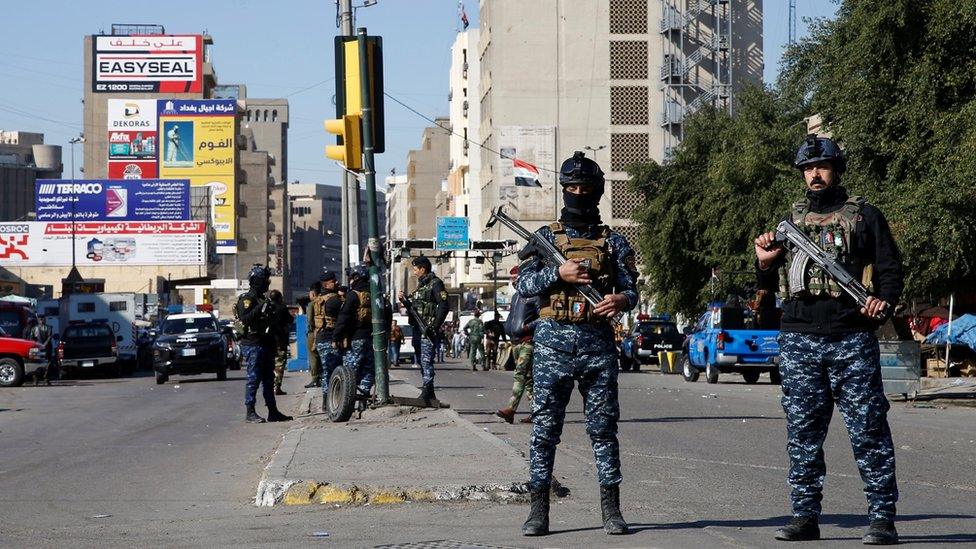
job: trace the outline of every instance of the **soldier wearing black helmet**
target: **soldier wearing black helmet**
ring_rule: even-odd
[[[539,320],[534,332],[533,369],[534,384],[533,405],[534,426],[530,446],[530,465],[531,513],[523,528],[523,535],[544,535],[548,533],[549,492],[555,455],[573,386],[577,384],[585,402],[586,426],[596,458],[604,529],[609,534],[626,534],[629,530],[619,508],[619,485],[622,481],[617,434],[619,411],[617,388],[617,357],[611,319],[637,305],[635,253],[625,238],[601,222],[599,202],[604,190],[604,177],[601,168],[580,151],[561,165],[560,174],[564,205],[558,222],[539,228],[537,234],[553,243],[570,260],[559,268],[549,266],[535,256],[522,264],[514,288],[525,298],[539,297]],[[590,283],[605,296],[604,301],[592,307],[573,286],[577,283]]]
[[[346,272],[349,282],[349,286],[335,325],[334,340],[341,341],[344,349],[343,364],[357,374],[358,390],[363,394],[370,394],[375,378],[375,363],[372,340],[372,320],[370,286],[367,266],[361,264],[348,268]]]
[[[805,198],[793,204],[788,218],[865,285],[872,295],[863,308],[841,290],[833,280],[813,264],[792,269],[794,257],[774,245],[774,232],[762,234],[755,239],[759,288],[780,293],[784,301],[780,340],[783,405],[787,418],[791,495],[793,520],[775,534],[777,539],[793,541],[818,539],[823,484],[826,472],[822,447],[836,402],[847,427],[868,502],[870,526],[863,539],[864,544],[895,544],[898,538],[894,523],[898,495],[893,445],[886,415],[889,405],[882,388],[878,339],[873,334],[898,303],[904,285],[899,253],[883,213],[860,197],[848,195],[840,180],[847,167],[843,153],[833,140],[810,134],[798,150],[795,165],[802,173],[807,187]],[[790,277],[803,277],[802,284],[791,284]]]
[[[262,423],[266,421],[255,412],[257,388],[261,384],[264,401],[268,409],[268,422],[288,421],[293,418],[282,414],[277,408],[274,390],[274,361],[276,349],[276,341],[272,325],[274,320],[274,306],[266,296],[270,283],[270,270],[257,263],[249,272],[249,290],[239,297],[234,309],[235,315],[243,327],[241,346],[242,359],[247,371],[247,380],[245,392],[246,421],[250,423]]]
[[[421,398],[428,401],[435,399],[434,380],[435,373],[433,365],[436,339],[441,333],[441,329],[448,312],[448,295],[442,280],[432,272],[432,264],[428,258],[423,256],[412,259],[412,271],[418,280],[418,286],[411,296],[410,300],[417,313],[424,321],[428,328],[428,334],[422,334],[419,356],[423,382]],[[411,324],[418,331],[418,325],[411,318]],[[404,294],[400,290],[398,299],[402,300]]]

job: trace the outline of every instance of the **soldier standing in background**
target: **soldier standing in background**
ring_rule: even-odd
[[[320,292],[320,282],[315,282],[310,287],[308,296],[310,301],[307,307],[306,347],[308,352],[308,364],[311,380],[305,387],[306,389],[320,386],[322,383],[322,362],[321,357],[317,349],[316,336],[316,326],[320,324],[320,320],[313,305]]]
[[[522,265],[515,285],[519,295],[540,298],[540,319],[534,334],[534,426],[530,446],[530,470],[531,512],[523,527],[523,536],[547,535],[549,531],[549,499],[552,470],[568,403],[575,383],[583,397],[587,429],[596,459],[604,529],[609,534],[626,534],[629,530],[619,508],[619,485],[621,481],[617,421],[619,417],[617,356],[611,319],[637,305],[635,253],[625,238],[601,223],[599,205],[605,183],[602,169],[580,151],[561,165],[560,174],[564,205],[558,222],[541,228],[535,233],[550,242],[570,260],[559,267],[550,266],[537,257],[532,257]],[[589,283],[606,297],[593,307],[573,286]]]
[[[524,298],[516,291],[513,296],[508,317],[505,323],[506,334],[513,340],[512,354],[514,358],[515,365],[513,391],[507,407],[497,410],[496,415],[510,424],[514,422],[515,414],[523,394],[527,394],[529,402],[532,403],[533,387],[532,356],[534,351],[533,338],[535,327],[538,322],[538,297]],[[514,286],[520,268],[516,266],[510,270],[511,281]],[[522,419],[519,423],[532,423],[531,415]]]
[[[343,349],[342,342],[337,338],[335,330],[343,302],[337,290],[338,286],[337,278],[334,272],[324,271],[320,278],[320,292],[313,304],[318,324],[315,333],[315,345],[322,364],[322,407],[323,411],[327,410],[327,399],[330,378],[336,367],[343,363]]]
[[[280,396],[288,394],[281,387],[288,358],[289,336],[294,320],[283,300],[282,292],[273,289],[269,294],[269,299],[272,305],[272,327],[276,343],[274,374],[274,387],[275,395]]]
[[[349,342],[343,357],[343,364],[356,373],[359,391],[363,394],[369,394],[373,387],[375,376],[375,361],[373,352],[372,333],[371,297],[368,270],[364,264],[348,268],[349,288],[336,322],[335,337]]]
[[[477,371],[477,366],[479,362],[485,362],[484,331],[484,324],[480,317],[480,310],[476,309],[473,311],[474,317],[466,323],[463,331],[468,340],[468,355],[472,371]],[[488,370],[487,365],[483,365],[483,370]]]

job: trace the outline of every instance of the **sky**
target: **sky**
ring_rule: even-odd
[[[290,104],[289,181],[338,184],[342,170],[324,155],[324,147],[334,141],[323,129],[323,120],[335,117],[333,38],[337,32],[334,0],[169,0],[165,2],[141,2],[110,0],[36,0],[19,5],[0,19],[0,129],[44,132],[46,143],[63,145],[66,176],[71,171],[69,141],[83,130],[83,36],[110,30],[112,23],[162,24],[169,34],[209,33],[214,39],[213,60],[220,84],[246,83],[249,98],[287,98]],[[357,9],[357,26],[366,26],[371,34],[383,36],[386,91],[430,118],[447,114],[451,44],[460,25],[457,0],[379,0],[378,5]],[[422,130],[430,123],[389,100],[385,103],[386,152],[376,157],[378,183],[394,168],[404,174],[407,151],[419,147]],[[788,39],[788,0],[764,0],[765,82],[775,80],[780,55]],[[833,0],[797,0],[797,27],[800,37],[806,35],[806,18],[834,15],[837,6]],[[462,0],[472,28],[478,26],[478,0]],[[81,148],[76,149],[76,171],[80,170]]]

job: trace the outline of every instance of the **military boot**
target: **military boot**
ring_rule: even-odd
[[[786,541],[808,541],[820,539],[820,531],[817,517],[811,516],[806,516],[802,517],[793,517],[789,523],[784,527],[776,531],[775,539]]]
[[[514,424],[515,410],[510,407],[506,407],[496,411],[495,415],[501,418],[510,424]]]
[[[629,533],[629,528],[620,511],[619,485],[600,486],[602,516],[606,533],[610,535],[621,535]]]
[[[278,410],[276,406],[269,406],[268,421],[271,422],[277,422],[292,421],[294,417],[285,415]]]
[[[250,423],[264,423],[266,420],[258,415],[255,410],[254,405],[248,405],[246,409],[247,409],[245,422]]]
[[[321,385],[320,384],[319,380],[315,379],[312,380],[312,381],[304,386],[305,389],[318,387]]]
[[[898,535],[895,526],[894,521],[889,519],[873,519],[862,540],[863,544],[868,545],[892,545],[898,543]]]
[[[530,492],[531,498],[531,508],[529,516],[523,525],[522,532],[524,536],[541,536],[549,534],[549,523],[550,491],[548,486],[544,488],[535,489]]]
[[[420,397],[429,406],[431,401],[436,400],[433,383],[432,382],[423,385]]]

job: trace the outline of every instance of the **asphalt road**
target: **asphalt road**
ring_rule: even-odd
[[[571,402],[555,475],[572,493],[552,506],[552,537],[523,539],[518,533],[528,507],[477,502],[338,508],[317,506],[257,508],[250,504],[262,469],[286,427],[281,424],[246,425],[242,421],[243,375],[231,371],[226,383],[207,376],[177,378],[160,388],[150,377],[80,380],[53,387],[0,390],[0,547],[297,546],[365,547],[446,540],[502,547],[629,547],[784,546],[772,540],[773,532],[788,516],[784,422],[777,386],[744,384],[736,376],[723,376],[719,385],[685,383],[680,377],[643,373],[621,375],[621,440],[624,476],[623,509],[636,534],[609,539],[602,532],[594,467],[578,395]],[[899,527],[903,540],[922,546],[976,546],[976,410],[969,408],[916,408],[896,403],[891,412],[902,496]],[[802,547],[845,547],[858,544],[865,521],[865,504],[842,422],[836,420],[827,441],[828,473],[822,543]],[[507,372],[472,372],[458,364],[438,367],[438,394],[474,422],[526,452],[530,425],[506,425],[491,414],[507,400],[512,375]],[[297,374],[287,378],[283,409],[295,406],[306,376]],[[405,375],[419,381],[419,371],[407,368]]]

